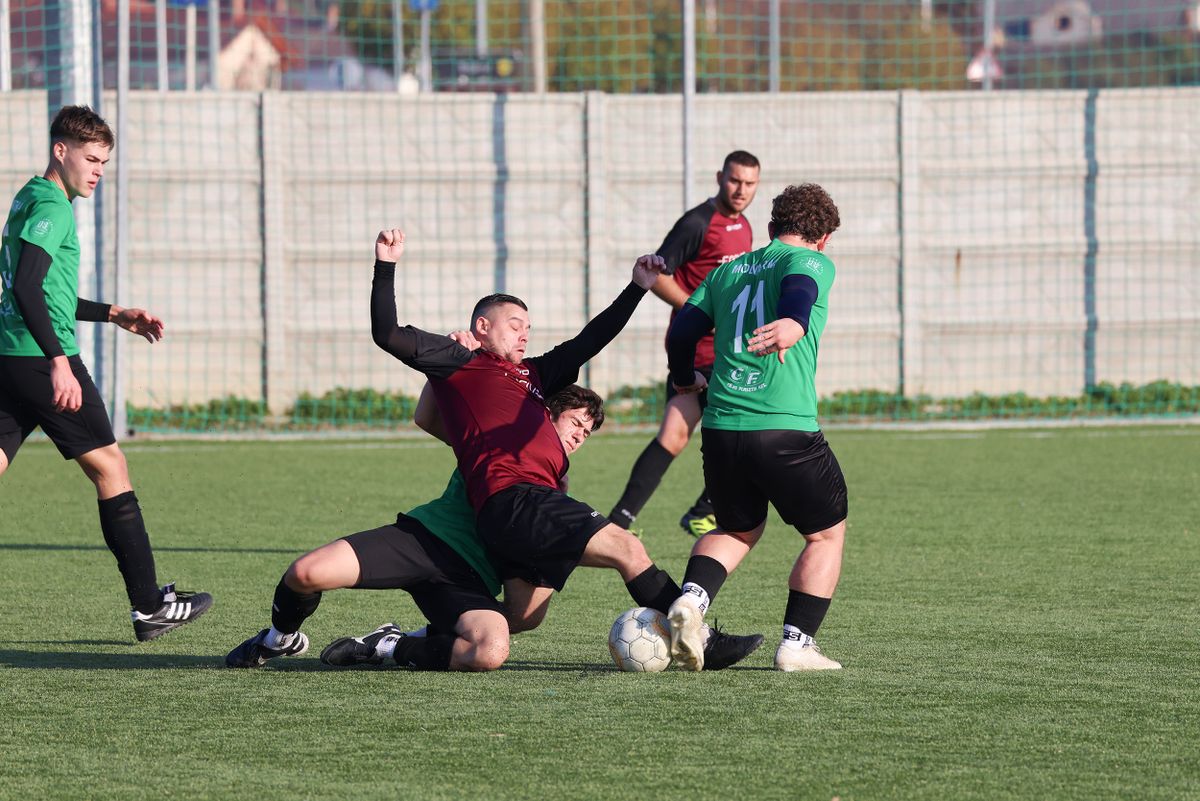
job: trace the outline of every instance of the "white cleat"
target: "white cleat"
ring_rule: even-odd
[[[699,607],[689,595],[683,595],[672,604],[668,611],[668,617],[671,629],[671,656],[677,666],[684,670],[697,672],[704,669],[704,650],[707,633]]]
[[[837,670],[843,668],[840,663],[824,655],[818,646],[813,642],[803,645],[787,641],[780,644],[775,656],[775,669],[787,672],[826,670]]]

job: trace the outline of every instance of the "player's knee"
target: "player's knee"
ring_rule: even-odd
[[[664,425],[658,436],[659,443],[666,450],[674,456],[678,456],[687,445],[690,437],[690,432],[685,425]]]
[[[472,655],[468,662],[470,670],[481,672],[491,671],[500,668],[508,658],[509,652],[509,640],[507,636],[489,635],[484,636],[474,647]]]
[[[618,535],[614,539],[613,553],[618,560],[623,572],[634,575],[648,568],[652,563],[643,543],[629,531],[620,528]]]
[[[285,583],[292,589],[298,592],[309,592],[318,591],[321,587],[321,576],[323,572],[320,559],[309,554],[299,558],[290,565],[284,576]]]
[[[98,486],[104,485],[127,484],[129,480],[127,462],[123,453],[116,445],[95,450],[79,458],[79,462],[88,478]]]

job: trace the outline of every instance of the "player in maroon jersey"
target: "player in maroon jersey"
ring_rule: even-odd
[[[681,591],[674,580],[652,562],[640,540],[587,505],[568,496],[561,487],[569,461],[545,403],[545,398],[575,381],[580,367],[618,335],[664,266],[659,255],[640,256],[633,269],[632,280],[611,305],[594,318],[575,336],[539,357],[525,358],[530,325],[527,306],[515,296],[499,294],[482,298],[471,313],[472,331],[483,347],[472,351],[449,338],[397,323],[394,289],[394,270],[404,250],[404,233],[394,229],[378,234],[371,304],[372,332],[375,344],[428,377],[446,438],[455,453],[476,518],[478,533],[516,605],[528,606],[529,596],[562,589],[575,566],[616,568],[636,604],[665,612]],[[739,637],[713,630],[706,643],[706,664],[732,665],[761,645],[762,635]],[[527,593],[524,604],[517,593]]]
[[[718,193],[687,212],[676,222],[656,253],[665,260],[665,268],[651,288],[652,292],[672,307],[671,320],[712,269],[752,250],[752,233],[749,221],[743,214],[754,198],[759,180],[760,165],[757,158],[745,151],[734,151],[726,157],[721,171],[717,173]],[[634,464],[624,492],[608,515],[611,520],[628,528],[656,489],[673,460],[686,446],[705,406],[706,394],[677,394],[670,379],[666,382],[667,403],[659,431]],[[685,532],[698,537],[717,527],[705,487],[679,522]],[[706,379],[710,378],[714,356],[711,332],[697,346],[695,367]]]

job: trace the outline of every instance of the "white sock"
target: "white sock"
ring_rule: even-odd
[[[788,624],[784,624],[783,629],[783,636],[781,645],[788,647],[802,647],[810,645],[814,642],[814,638],[809,635],[804,633],[796,627]]]
[[[700,612],[703,617],[710,603],[710,596],[704,588],[693,582],[685,582],[681,589],[683,596],[691,596],[693,601],[697,603]]]
[[[263,643],[266,647],[273,649],[279,650],[288,646],[292,643],[297,633],[286,633],[278,631],[273,625],[265,637]]]
[[[375,647],[376,656],[383,658],[389,658],[393,657],[395,649],[401,637],[395,634],[390,634],[381,638],[377,643]]]

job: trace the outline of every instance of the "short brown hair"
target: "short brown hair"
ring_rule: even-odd
[[[60,141],[69,140],[79,144],[100,143],[111,149],[115,146],[115,137],[110,127],[97,113],[87,106],[64,106],[57,113],[50,127],[50,140],[52,145]]]
[[[567,386],[550,396],[546,403],[553,417],[556,418],[564,412],[571,409],[585,408],[592,421],[592,432],[598,430],[604,422],[605,416],[602,398],[592,390],[573,384]]]
[[[790,185],[773,200],[771,221],[772,236],[796,235],[808,242],[816,242],[839,227],[840,221],[838,210],[829,194],[817,184]]]
[[[725,158],[722,168],[722,173],[728,173],[730,166],[735,164],[741,166],[749,168],[760,169],[760,161],[752,154],[743,150],[737,150],[728,154]]]

